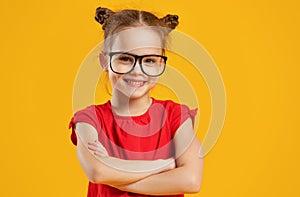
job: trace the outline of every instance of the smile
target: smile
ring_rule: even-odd
[[[124,79],[124,80],[129,86],[134,87],[140,87],[142,86],[147,82],[143,81],[136,81]]]

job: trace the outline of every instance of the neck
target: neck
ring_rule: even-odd
[[[129,116],[136,116],[144,114],[148,109],[150,106],[152,102],[152,100],[149,96],[148,94],[138,98],[130,98],[121,93],[118,93],[114,92],[111,100],[111,104],[115,112],[120,115]]]

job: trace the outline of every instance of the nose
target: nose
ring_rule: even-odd
[[[143,74],[141,67],[141,60],[139,57],[136,61],[136,63],[133,69],[130,73],[133,74]]]

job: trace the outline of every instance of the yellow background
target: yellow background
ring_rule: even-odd
[[[0,143],[1,157],[0,167],[1,171],[0,196],[26,196],[30,197],[51,196],[68,196],[77,197],[86,196],[86,187],[87,181],[76,158],[75,149],[69,139],[68,123],[72,113],[72,94],[75,77],[83,58],[101,39],[101,28],[93,19],[96,7],[101,5],[114,9],[129,8],[137,8],[154,11],[158,14],[177,13],[180,17],[179,30],[193,37],[205,47],[217,63],[224,81],[227,97],[227,114],[223,130],[217,144],[205,158],[205,165],[202,188],[199,194],[188,196],[241,196],[245,197],[249,196],[287,196],[292,197],[300,196],[299,183],[300,170],[299,127],[299,45],[300,7],[297,0],[262,0],[194,1],[154,0],[150,1],[140,0],[108,0],[98,1],[94,0],[10,1],[0,2],[1,48],[1,139]],[[203,116],[209,114],[209,107],[205,106]]]

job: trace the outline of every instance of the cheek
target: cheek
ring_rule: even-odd
[[[110,71],[109,72],[109,77],[111,84],[113,87],[117,84],[120,79],[121,81],[122,75],[119,75],[114,73]]]
[[[152,77],[149,79],[149,84],[150,82],[151,86],[155,86],[158,81],[158,77]]]

